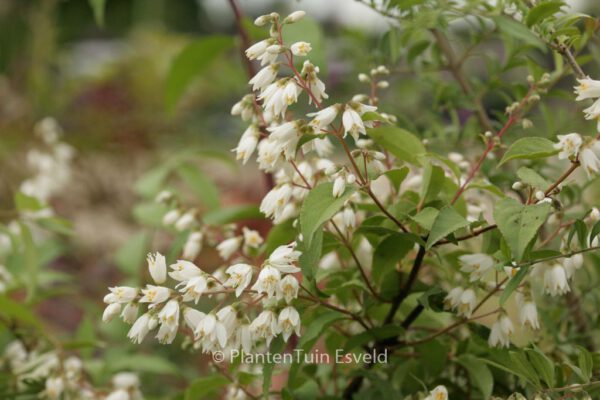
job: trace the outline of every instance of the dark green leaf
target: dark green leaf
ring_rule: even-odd
[[[419,164],[418,158],[426,153],[426,150],[419,138],[404,129],[393,126],[378,127],[380,128],[367,129],[368,135],[377,143],[392,153],[400,160],[408,162],[412,164]]]

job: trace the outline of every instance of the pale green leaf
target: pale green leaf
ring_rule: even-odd
[[[426,150],[420,139],[408,131],[398,127],[392,126],[378,127],[380,128],[367,129],[368,135],[378,144],[390,152],[400,160],[413,164],[419,164],[419,157],[425,154]]]
[[[554,143],[546,138],[538,137],[526,137],[517,140],[511,145],[499,163],[498,167],[511,160],[516,159],[538,159],[548,157],[558,153],[558,150],[554,148]]]
[[[427,249],[431,248],[437,241],[456,231],[469,225],[469,222],[462,216],[451,206],[446,206],[441,209],[434,222],[431,228],[426,245]]]

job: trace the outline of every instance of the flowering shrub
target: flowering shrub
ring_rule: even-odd
[[[153,249],[147,256],[147,283],[110,287],[104,299],[103,322],[119,318],[130,327],[126,336],[136,345],[151,339],[205,355],[214,374],[198,379],[184,391],[186,400],[221,391],[229,398],[372,398],[379,396],[407,399],[524,399],[595,398],[598,394],[597,314],[595,310],[600,223],[597,182],[600,169],[600,82],[585,74],[576,56],[594,33],[596,21],[584,15],[565,14],[563,1],[524,1],[454,3],[435,1],[364,2],[392,23],[384,41],[390,48],[389,65],[377,65],[357,76],[366,91],[346,99],[326,88],[320,66],[310,61],[317,44],[288,38],[288,31],[303,23],[306,14],[298,10],[284,17],[275,12],[258,17],[253,23],[264,30],[262,39],[244,48],[251,91],[234,104],[230,112],[246,124],[234,154],[243,165],[254,160],[270,186],[258,209],[273,225],[266,237],[238,221],[257,215],[247,209],[201,211],[176,192],[162,187],[165,169],[152,189],[162,229],[176,238],[169,249]],[[384,95],[397,78],[397,41],[404,44],[402,57],[418,72],[432,67],[446,71],[454,83],[432,89],[436,109],[413,111],[430,117],[385,113],[395,100]],[[53,354],[51,365],[42,367],[46,398],[85,398],[140,399],[137,379],[129,375],[115,375],[111,389],[95,393],[82,378],[80,362]],[[502,65],[486,65],[489,83],[475,82],[462,67],[480,40],[496,34],[507,50]],[[582,114],[570,115],[582,133],[553,129],[547,103],[554,94],[587,104]],[[17,379],[16,388],[29,381],[19,366],[44,357],[17,341],[5,351],[6,367]],[[43,173],[23,183],[21,195],[44,203],[62,177],[49,180]],[[212,204],[212,186],[202,186],[203,179],[184,160],[174,167],[205,204]],[[449,23],[475,24],[473,45],[459,56],[449,39]],[[490,112],[482,91],[496,91],[503,100],[504,114]],[[47,163],[60,171],[70,154],[56,147],[53,162],[32,155],[33,163]],[[201,253],[213,247],[222,261],[220,269],[205,268]],[[525,55],[554,51],[552,67],[526,59]],[[541,107],[547,133],[529,118]],[[1,275],[4,287],[11,284],[8,270]],[[556,87],[560,84],[574,87],[566,93]],[[239,20],[242,37],[248,38],[243,22]],[[506,75],[515,83],[502,83]]]

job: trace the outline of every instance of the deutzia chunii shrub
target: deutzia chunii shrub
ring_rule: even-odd
[[[600,220],[598,182],[600,166],[600,82],[585,74],[576,57],[595,29],[587,16],[561,14],[562,1],[475,3],[471,6],[419,1],[415,2],[364,2],[392,22],[384,45],[406,44],[401,54],[412,68],[446,72],[442,81],[432,80],[435,111],[416,110],[424,115],[394,115],[394,85],[399,83],[398,65],[374,65],[357,76],[365,92],[347,95],[327,88],[321,67],[310,60],[316,45],[303,40],[288,41],[286,32],[307,17],[299,10],[285,17],[272,12],[254,20],[267,36],[246,48],[250,91],[230,109],[245,125],[234,154],[243,165],[255,161],[269,186],[258,210],[274,224],[267,236],[218,214],[204,214],[171,191],[160,191],[155,201],[163,207],[162,227],[179,238],[177,247],[147,254],[147,286],[110,286],[103,321],[118,317],[131,326],[127,335],[136,344],[150,336],[160,342],[210,354],[215,371],[227,377],[230,398],[372,398],[383,395],[403,399],[555,399],[572,392],[578,399],[598,395],[596,294],[587,294],[598,282]],[[462,66],[481,39],[496,34],[506,45],[508,59],[504,65],[515,85],[503,84],[497,66],[489,65],[489,86],[469,76]],[[584,112],[571,115],[581,132],[565,129],[537,133],[538,108],[550,119],[547,103],[559,82],[573,89],[562,93],[575,108],[585,101]],[[262,378],[242,354],[312,354],[331,354],[330,362],[312,362],[303,357],[290,363],[260,362]],[[448,22],[477,23],[475,42],[460,56],[448,38]],[[519,57],[530,49],[554,51],[555,69]],[[217,251],[222,267],[210,270],[202,265],[206,248]],[[486,105],[484,89],[501,97],[503,104]],[[349,354],[373,354],[344,364]],[[274,384],[275,376],[283,376],[284,385]],[[574,33],[580,21],[586,34]]]

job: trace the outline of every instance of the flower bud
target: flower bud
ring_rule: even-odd
[[[383,89],[388,88],[389,86],[389,82],[387,81],[380,81],[377,83],[377,87]]]
[[[283,22],[285,24],[294,23],[299,21],[304,17],[306,13],[302,10],[298,10],[298,11],[293,12],[286,17]]]
[[[513,183],[512,188],[514,190],[522,190],[524,186],[522,182],[518,181]]]
[[[361,73],[358,76],[358,80],[363,83],[367,83],[371,81],[370,77],[367,74]]]

